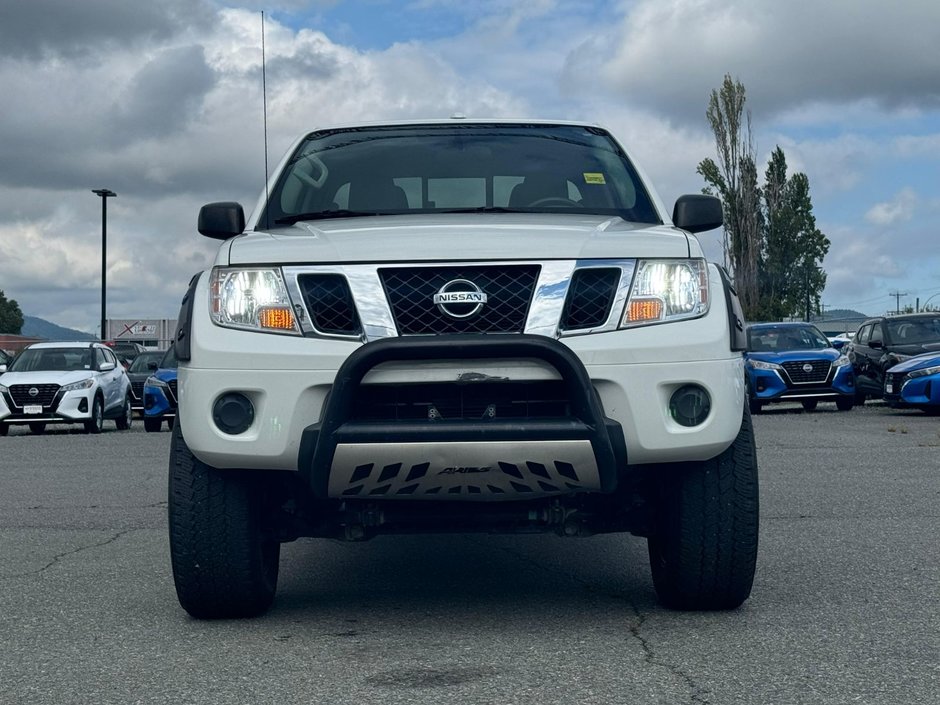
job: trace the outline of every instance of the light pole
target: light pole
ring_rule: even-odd
[[[93,189],[92,192],[102,198],[102,264],[101,287],[101,308],[100,337],[104,341],[106,333],[106,273],[107,259],[106,250],[107,228],[107,199],[110,197],[117,197],[116,193],[108,189]]]

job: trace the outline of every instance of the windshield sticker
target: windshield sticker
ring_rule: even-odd
[[[585,172],[583,174],[585,183],[590,184],[598,184],[602,185],[607,184],[603,173],[591,173]]]

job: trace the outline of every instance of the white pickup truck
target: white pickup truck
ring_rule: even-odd
[[[179,406],[170,459],[169,516],[172,565],[179,601],[191,615],[206,619],[263,613],[275,600],[280,544],[303,536],[363,540],[379,534],[447,531],[554,532],[565,537],[624,531],[647,538],[654,586],[661,603],[680,610],[737,608],[750,594],[758,548],[758,468],[745,394],[743,322],[736,296],[721,268],[707,262],[694,233],[721,226],[722,204],[708,195],[681,196],[670,215],[625,150],[600,126],[566,122],[453,119],[328,127],[305,134],[289,149],[247,222],[239,203],[208,203],[199,213],[199,232],[223,241],[213,267],[195,276],[183,301],[175,345],[179,363]]]

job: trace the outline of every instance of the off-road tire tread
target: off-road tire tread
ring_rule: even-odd
[[[266,539],[262,528],[261,493],[250,473],[212,468],[198,460],[187,447],[177,423],[171,437],[168,502],[171,560],[179,603],[191,616],[202,619],[249,617],[264,613],[273,602],[276,590],[280,546],[276,539]]]
[[[678,475],[663,480],[660,497],[661,505],[658,532],[649,539],[650,560],[655,588],[660,602],[668,608],[690,610],[719,610],[736,608],[749,597],[753,583],[758,547],[759,505],[757,463],[750,411],[744,408],[741,429],[733,444],[716,458],[700,463],[687,463]]]

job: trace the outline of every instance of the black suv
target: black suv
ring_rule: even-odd
[[[907,358],[924,353],[940,350],[940,312],[879,317],[867,320],[861,325],[853,341],[846,345],[846,352],[852,363],[857,379],[856,403],[862,403],[865,398],[881,398],[883,394],[884,376],[888,369]]]

